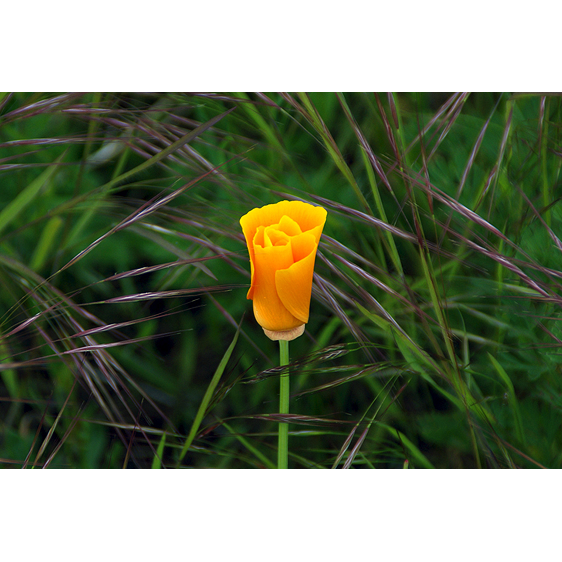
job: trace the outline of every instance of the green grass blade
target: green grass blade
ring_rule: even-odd
[[[335,141],[307,93],[299,93],[299,96],[308,113],[307,114],[309,120],[313,125],[321,137],[327,150],[338,168],[350,184],[364,209],[370,214],[370,208],[367,201],[363,195],[351,170],[342,155]]]
[[[387,430],[391,435],[396,436],[399,440],[404,446],[407,452],[411,455],[412,459],[415,459],[422,467],[430,469],[436,468],[433,465],[418,448],[414,443],[407,438],[403,433],[396,429],[388,425],[381,422],[377,422],[379,426]]]
[[[383,222],[389,223],[388,221],[382,201],[371,162],[369,160],[365,149],[361,146],[361,153],[364,164],[376,207],[377,212]],[[404,275],[401,261],[394,239],[391,233],[386,230],[384,233],[387,245],[387,250],[395,266],[401,277]]]
[[[41,269],[50,256],[54,255],[57,249],[56,244],[57,244],[56,239],[58,232],[63,225],[63,221],[58,215],[50,219],[45,226],[37,244],[30,263],[30,269],[37,271]]]
[[[387,318],[371,312],[362,306],[357,301],[356,305],[363,314],[383,330],[392,332],[396,342],[400,350],[412,369],[418,372],[426,372],[422,365],[424,364],[428,367],[430,371],[443,374],[440,368],[434,360],[410,338],[394,319],[389,314]]]
[[[183,136],[173,143],[136,167],[121,174],[111,180],[102,186],[99,190],[103,195],[121,183],[134,176],[146,170],[166,158],[187,143],[194,139],[213,126],[234,109],[231,109],[223,113],[212,118]],[[98,197],[93,201],[91,206],[81,217],[69,235],[69,239],[70,243],[78,238],[81,232],[97,211],[103,202],[103,198]]]
[[[250,102],[250,99],[246,93],[238,92],[234,94],[241,99],[249,101],[240,105],[240,108],[254,121],[258,128],[270,144],[282,154],[284,150],[282,144],[271,126],[267,123],[265,119],[254,104]]]
[[[12,223],[25,208],[34,203],[36,198],[44,187],[47,185],[59,167],[59,165],[66,153],[65,152],[50,166],[17,195],[0,213],[0,234]]]
[[[517,436],[521,443],[525,443],[525,439],[523,429],[523,425],[520,410],[513,383],[505,370],[499,362],[488,352],[488,357],[499,375],[507,390],[509,403],[512,408],[514,419]]]
[[[249,451],[253,454],[266,466],[270,469],[276,469],[277,467],[274,463],[265,456],[259,449],[255,447],[246,439],[241,435],[235,432],[226,422],[222,422],[222,426],[232,435]]]
[[[240,331],[240,324],[230,345],[225,353],[214,374],[201,403],[190,431],[180,454],[178,463],[182,461],[190,447],[198,431],[205,414],[207,408],[212,398],[215,389],[224,371],[237,342]]]
[[[1,369],[0,374],[1,377],[10,397],[15,399],[20,397],[20,386],[19,379],[16,375],[16,371],[13,369]],[[9,362],[10,354],[8,348],[5,344],[3,339],[4,335],[0,335],[0,366],[3,361]]]
[[[164,432],[159,443],[156,453],[153,459],[151,469],[161,469],[161,460],[163,456],[164,449],[166,440],[166,433]]]

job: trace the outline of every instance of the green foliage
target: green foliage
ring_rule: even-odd
[[[238,219],[253,207],[295,197],[327,208],[328,218],[317,259],[310,320],[304,335],[290,344],[291,393],[289,467],[387,468],[562,467],[562,329],[560,321],[562,262],[560,187],[561,97],[553,95],[469,94],[78,94],[15,94],[0,99],[0,464],[6,467],[101,467],[270,468],[276,466],[279,389],[278,348],[256,324],[247,295],[250,266]]]

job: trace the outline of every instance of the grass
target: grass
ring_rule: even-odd
[[[67,468],[270,468],[276,466],[278,421],[290,421],[289,468],[560,468],[562,464],[561,244],[561,96],[540,94],[104,94],[16,94],[2,96],[0,103],[0,466]],[[256,324],[246,294],[249,283],[249,261],[238,219],[249,210],[282,199],[301,199],[327,208],[328,216],[317,259],[310,320],[304,335],[291,343],[291,414],[279,414],[278,348]]]

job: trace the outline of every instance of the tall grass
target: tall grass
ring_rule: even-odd
[[[0,99],[0,462],[5,467],[274,468],[278,421],[290,423],[290,468],[560,468],[562,461],[562,371],[560,198],[562,151],[561,96],[540,94],[15,94]],[[310,319],[305,335],[291,343],[291,415],[278,414],[278,350],[255,322],[246,294],[249,283],[248,257],[238,219],[250,209],[282,199],[301,199],[327,208],[328,217],[317,260]]]

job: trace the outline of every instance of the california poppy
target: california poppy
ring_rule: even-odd
[[[304,326],[308,321],[315,257],[327,214],[325,209],[299,201],[281,201],[277,203],[254,209],[242,217],[240,221],[249,251],[251,266],[251,285],[246,298],[253,300],[254,313],[257,321],[272,340],[291,340],[304,333]]]

